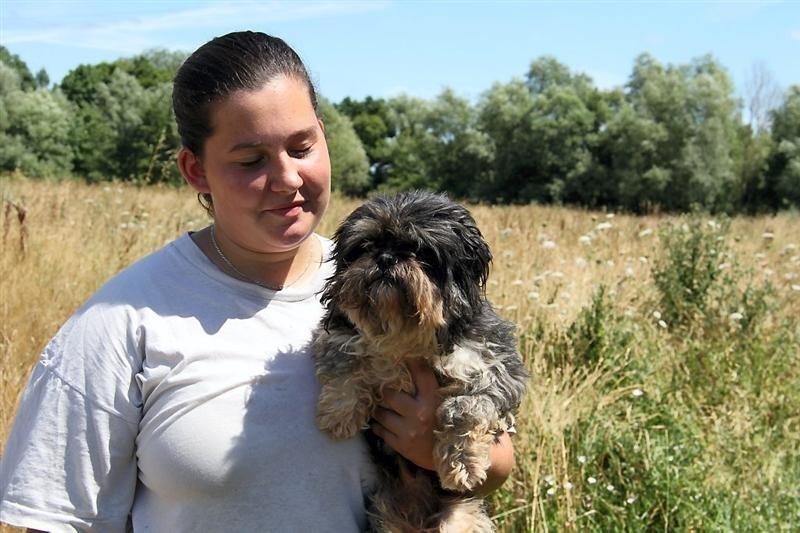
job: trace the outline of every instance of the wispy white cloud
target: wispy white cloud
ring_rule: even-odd
[[[800,29],[789,32],[791,33],[790,34],[790,39],[800,41]]]
[[[27,43],[73,46],[129,53],[133,53],[158,45],[163,46],[171,37],[170,33],[187,29],[208,29],[217,30],[228,27],[250,28],[268,23],[343,15],[382,9],[387,5],[386,1],[369,2],[355,1],[336,1],[294,2],[282,0],[270,1],[245,1],[211,3],[201,7],[128,18],[101,23],[88,24],[80,22],[48,24],[38,20],[36,29],[4,29],[3,40],[6,44]]]

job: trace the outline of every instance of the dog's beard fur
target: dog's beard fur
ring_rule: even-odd
[[[341,288],[337,304],[347,317],[369,341],[373,350],[390,359],[434,353],[439,350],[436,333],[445,323],[442,300],[438,289],[431,281],[417,262],[413,260],[395,264],[389,271],[383,272],[368,257],[362,257],[342,273]]]
[[[485,481],[490,449],[496,434],[510,428],[528,377],[516,350],[513,326],[496,316],[483,294],[491,254],[467,211],[443,197],[427,193],[411,193],[369,201],[347,218],[334,236],[336,271],[321,297],[328,309],[314,340],[317,374],[322,385],[317,412],[318,426],[336,438],[349,438],[366,425],[386,386],[413,393],[413,383],[403,360],[409,357],[424,357],[438,376],[444,398],[437,415],[434,455],[438,475],[421,469],[385,448],[372,434],[366,434],[379,468],[378,484],[371,499],[372,526],[380,531],[490,531],[492,527],[478,500],[465,495]]]

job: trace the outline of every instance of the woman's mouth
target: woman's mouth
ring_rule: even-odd
[[[280,207],[269,209],[268,208],[267,212],[278,216],[285,217],[291,217],[300,215],[303,211],[304,202],[293,202],[293,203]]]

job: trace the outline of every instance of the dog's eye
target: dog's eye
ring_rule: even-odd
[[[414,255],[418,261],[424,265],[431,267],[435,266],[436,262],[436,256],[430,251],[425,249],[417,251]]]

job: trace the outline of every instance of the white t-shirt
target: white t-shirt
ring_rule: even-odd
[[[50,531],[125,531],[131,513],[134,531],[179,533],[210,531],[343,532],[363,530],[365,523],[363,495],[373,476],[363,439],[334,442],[316,428],[314,417],[318,387],[307,343],[323,312],[317,294],[332,268],[326,261],[308,286],[275,292],[233,279],[216,268],[186,234],[113,278],[73,315],[47,347],[29,379],[0,467],[0,521]],[[327,260],[331,242],[320,237]]]

